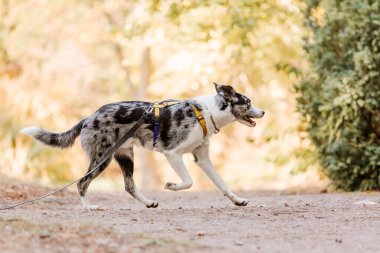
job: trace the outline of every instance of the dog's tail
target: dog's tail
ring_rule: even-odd
[[[80,133],[83,125],[84,119],[77,124],[69,130],[65,132],[61,133],[52,133],[45,130],[41,128],[33,126],[24,128],[20,131],[22,133],[30,136],[34,138],[47,145],[48,145],[61,148],[67,148],[73,145],[76,138]]]

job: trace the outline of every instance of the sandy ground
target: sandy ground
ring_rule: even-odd
[[[90,198],[94,204],[101,204],[104,210],[92,211],[82,211],[75,190],[62,193],[39,202],[14,209],[0,212],[0,252],[178,252],[362,252],[380,252],[380,193],[340,193],[293,195],[277,193],[264,193],[246,192],[239,195],[251,199],[247,207],[236,207],[218,193],[190,192],[147,192],[148,197],[161,201],[158,209],[147,209],[124,192],[102,192],[90,191]],[[42,194],[50,190],[41,187],[12,184],[0,184],[0,206]]]

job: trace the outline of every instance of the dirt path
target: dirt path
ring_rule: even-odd
[[[234,207],[223,197],[217,193],[165,192],[153,192],[145,194],[160,201],[158,209],[147,209],[123,192],[110,193],[90,191],[90,197],[93,203],[100,204],[106,209],[101,211],[81,211],[77,193],[70,191],[34,204],[7,211],[0,211],[0,252],[185,252],[347,252],[380,252],[380,193],[354,193],[299,195],[282,195],[278,193],[240,193],[251,200],[247,207]],[[2,185],[0,195],[1,206],[5,201],[8,203],[46,192],[46,188]],[[363,200],[370,200],[377,203],[357,204]]]

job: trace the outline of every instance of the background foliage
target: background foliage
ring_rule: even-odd
[[[359,190],[380,189],[380,2],[375,0],[344,0],[342,1],[309,1],[306,13],[308,25],[312,30],[312,34],[307,40],[305,48],[311,65],[310,69],[298,87],[299,96],[298,101],[298,107],[303,116],[303,120],[317,149],[320,161],[334,184],[339,188],[346,190]]]
[[[265,109],[267,115],[252,129],[234,123],[212,138],[212,158],[229,185],[241,189],[278,189],[315,182],[317,175],[313,151],[305,129],[299,127],[295,98],[292,88],[306,64],[302,47],[302,38],[305,34],[302,11],[303,2],[294,0],[212,1],[191,1],[173,0],[169,1],[63,0],[0,0],[0,128],[0,172],[13,177],[39,179],[45,182],[64,181],[82,176],[87,167],[87,162],[82,152],[78,141],[72,149],[66,150],[51,149],[19,134],[20,128],[30,125],[36,125],[55,132],[65,131],[105,103],[131,99],[157,100],[167,98],[178,99],[213,93],[212,82],[230,83],[239,91],[248,95],[257,106]],[[168,180],[177,179],[162,156],[149,153],[146,159],[136,159],[137,183],[161,187]],[[185,159],[195,182],[194,189],[207,188],[211,185],[193,164],[190,156]],[[97,182],[109,178],[109,183],[122,189],[122,178],[119,169],[112,163],[110,169]],[[151,178],[157,183],[145,183]],[[306,171],[303,175],[297,171]]]

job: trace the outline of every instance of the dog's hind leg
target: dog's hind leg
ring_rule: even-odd
[[[86,195],[87,190],[91,181],[99,175],[100,175],[102,171],[104,171],[109,164],[111,160],[111,158],[107,160],[94,171],[88,175],[82,178],[77,184],[78,189],[84,210],[90,210],[97,209],[101,206],[95,205],[90,205],[90,204]],[[94,161],[91,161],[87,173],[94,169],[97,165],[98,163]]]
[[[184,189],[187,189],[191,187],[193,182],[192,181],[191,177],[188,172],[183,161],[182,155],[172,152],[166,152],[165,155],[171,166],[175,171],[180,178],[181,178],[182,182],[178,184],[169,182],[165,185],[165,189],[176,191]]]
[[[120,148],[114,155],[115,159],[118,163],[122,171],[124,178],[125,186],[125,190],[131,194],[134,198],[142,203],[147,207],[150,208],[156,208],[160,202],[147,199],[136,187],[133,178],[134,167],[133,156],[133,148]]]
[[[223,194],[223,195],[228,197],[235,205],[240,206],[245,206],[248,204],[248,200],[238,197],[231,191],[217,172],[212,163],[209,156],[209,144],[207,141],[206,143],[202,145],[193,151],[193,154],[195,158],[196,163],[198,164],[205,173],[218,188]]]

